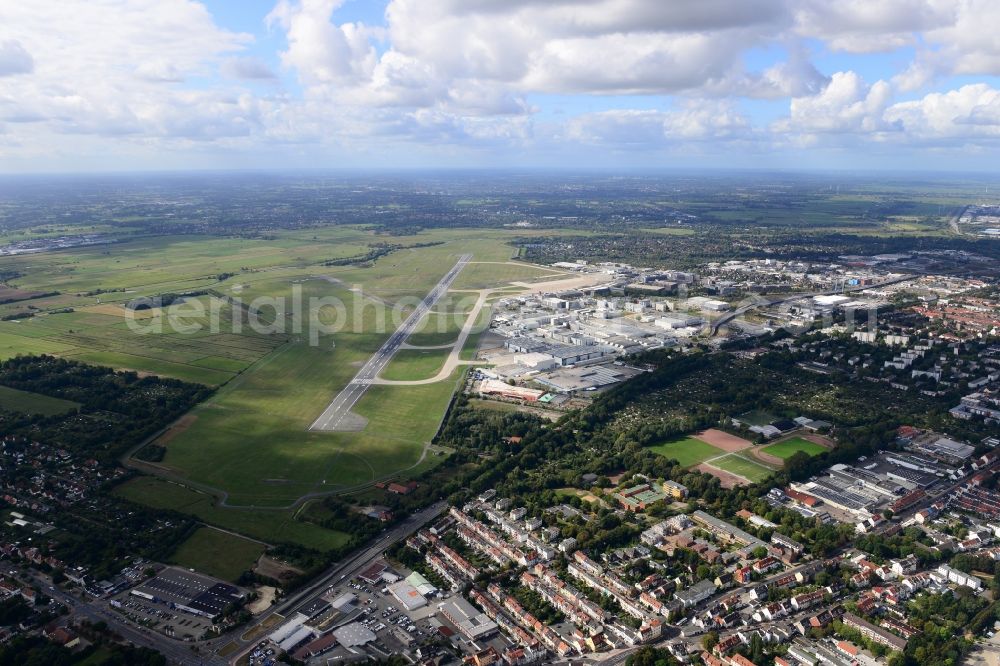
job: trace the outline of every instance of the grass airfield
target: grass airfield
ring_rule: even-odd
[[[371,243],[385,240],[357,227],[332,228],[280,233],[274,241],[185,236],[150,238],[11,259],[22,276],[13,281],[17,287],[61,294],[0,306],[0,317],[33,309],[34,316],[0,322],[0,358],[22,353],[47,353],[88,362],[218,386],[216,393],[155,442],[167,451],[159,463],[132,463],[158,478],[140,476],[114,491],[140,503],[188,512],[208,522],[269,542],[290,541],[322,550],[343,545],[347,536],[295,518],[297,507],[308,498],[366,487],[378,478],[421,474],[444,458],[423,455],[465,370],[459,366],[442,381],[413,386],[373,385],[353,410],[368,422],[361,432],[308,432],[307,427],[329,402],[461,254],[473,253],[473,260],[459,276],[446,299],[442,299],[382,374],[386,380],[421,380],[436,376],[451,350],[480,289],[502,289],[512,283],[558,279],[563,273],[510,260],[516,249],[504,242],[505,231],[443,230],[389,239],[402,248],[370,264],[331,266],[327,262],[363,254]],[[208,314],[178,317],[192,332],[165,330],[138,334],[130,328],[124,303],[138,296],[205,291],[198,299],[208,311],[211,299],[221,303],[218,330],[210,330]],[[290,304],[294,298],[338,298],[343,307],[324,307],[311,325],[337,329],[311,336],[308,317],[299,331],[291,327]],[[262,323],[283,323],[276,332],[259,332],[233,322],[246,319],[232,300],[247,305],[260,297],[271,301],[258,309]],[[149,325],[160,312],[134,312],[138,325]],[[461,358],[469,358],[478,336],[465,342]],[[441,243],[417,248],[404,247],[417,244]]]

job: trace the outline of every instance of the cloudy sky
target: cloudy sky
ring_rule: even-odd
[[[215,168],[354,167],[723,167],[993,170],[1000,143],[1000,2],[993,0],[114,0],[14,0],[0,3],[0,172]]]

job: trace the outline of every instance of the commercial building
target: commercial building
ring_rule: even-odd
[[[412,611],[421,608],[427,604],[426,598],[412,585],[405,580],[403,580],[388,586],[389,592],[403,607],[407,611]]]
[[[439,605],[440,612],[464,635],[471,640],[478,640],[490,636],[498,630],[498,625],[485,614],[479,611],[463,598],[456,596]]]
[[[234,586],[203,575],[175,567],[167,567],[154,577],[146,581],[132,590],[131,594],[151,601],[167,603],[184,612],[214,620],[223,614],[228,607],[241,604],[245,596],[245,592]]]

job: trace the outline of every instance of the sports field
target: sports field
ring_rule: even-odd
[[[62,414],[77,409],[80,405],[75,402],[43,395],[36,393],[23,391],[0,385],[0,410],[19,412],[27,414],[37,414],[48,416]]]
[[[202,527],[177,548],[169,559],[173,563],[231,582],[237,582],[243,572],[251,569],[265,549],[262,544],[231,534],[208,527]]]
[[[712,460],[709,464],[724,470],[743,477],[754,483],[764,480],[775,471],[744,457],[740,454],[730,454],[724,457]]]
[[[650,447],[652,451],[670,459],[675,459],[683,467],[691,467],[711,458],[724,455],[725,451],[693,437],[689,437],[668,442]]]
[[[828,449],[814,442],[809,441],[800,437],[793,437],[793,438],[763,447],[762,450],[767,453],[782,459],[786,459],[800,451],[812,456],[826,452]]]

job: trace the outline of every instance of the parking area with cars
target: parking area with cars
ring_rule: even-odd
[[[295,659],[309,663],[326,663],[332,661],[355,661],[365,659],[384,659],[393,654],[409,654],[422,658],[429,658],[441,652],[442,639],[457,648],[455,654],[473,652],[496,640],[500,649],[510,645],[500,633],[475,646],[441,613],[441,607],[456,598],[451,591],[438,589],[422,576],[398,567],[390,568],[385,562],[378,562],[353,576],[328,587],[320,596],[300,607],[250,654],[250,665],[264,664],[269,657],[268,649],[279,655],[285,652]]]
[[[173,638],[184,640],[200,639],[213,624],[209,619],[188,614],[171,608],[166,604],[158,603],[130,595],[126,592],[111,599],[110,604],[113,609],[135,623]]]

